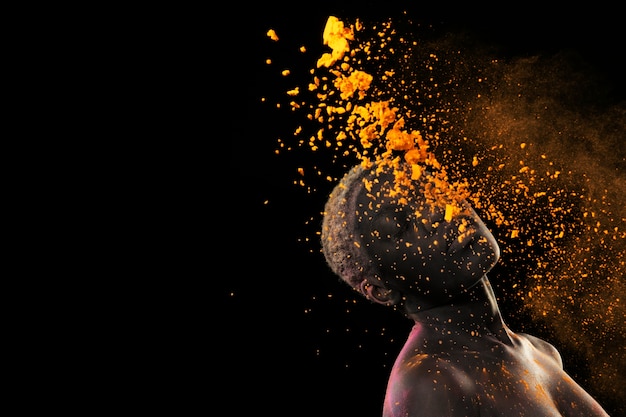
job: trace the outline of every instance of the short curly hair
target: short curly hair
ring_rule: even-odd
[[[352,287],[357,288],[362,281],[368,278],[373,278],[376,274],[374,266],[361,245],[360,236],[356,235],[358,218],[355,214],[357,210],[356,203],[357,198],[364,185],[363,181],[370,171],[358,165],[347,172],[331,192],[325,205],[321,233],[322,251],[328,264],[332,271]]]

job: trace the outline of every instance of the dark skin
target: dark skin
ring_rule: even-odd
[[[373,176],[369,177],[374,186],[368,191],[364,186],[357,198],[358,231],[359,243],[376,265],[376,276],[367,277],[358,288],[369,300],[401,309],[415,324],[391,371],[384,404],[383,417],[431,417],[504,416],[509,417],[548,416],[609,416],[599,404],[564,371],[560,355],[551,344],[531,335],[513,332],[504,322],[487,276],[500,257],[500,250],[494,237],[466,200],[456,200],[460,210],[447,222],[445,218],[445,204],[430,204],[416,191],[408,204],[400,204],[387,195],[393,180],[391,175]]]

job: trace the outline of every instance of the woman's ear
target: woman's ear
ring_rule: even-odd
[[[364,280],[360,283],[359,288],[360,292],[368,299],[374,302],[381,304],[390,306],[398,304],[401,298],[401,294],[397,291],[392,289],[388,289],[378,285],[372,284],[366,280]]]

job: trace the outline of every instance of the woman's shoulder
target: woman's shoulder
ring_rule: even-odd
[[[442,415],[451,416],[466,416],[469,410],[476,406],[472,400],[476,395],[476,385],[474,379],[463,366],[455,361],[454,356],[447,355],[419,353],[404,359],[394,365],[388,384],[385,400],[385,409],[384,416],[438,416]]]
[[[392,377],[397,381],[412,387],[425,388],[430,391],[438,386],[462,385],[467,386],[471,386],[471,379],[468,373],[468,363],[472,361],[473,355],[462,355],[462,359],[456,355],[444,353],[439,354],[421,353],[399,358],[396,362],[392,371]]]
[[[561,356],[559,352],[556,347],[549,342],[538,337],[525,333],[515,333],[520,339],[529,343],[533,348],[555,360],[561,369],[563,365]]]

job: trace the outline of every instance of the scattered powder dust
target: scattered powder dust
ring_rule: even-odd
[[[623,106],[602,102],[598,82],[575,57],[563,51],[549,57],[502,58],[459,35],[450,34],[434,39],[420,39],[414,31],[399,30],[403,25],[392,20],[366,24],[358,20],[346,21],[330,16],[319,39],[328,50],[311,63],[310,80],[285,92],[286,103],[303,121],[290,139],[280,139],[277,154],[299,149],[311,153],[314,166],[300,167],[297,184],[314,191],[320,178],[334,185],[351,165],[384,161],[393,165],[402,159],[413,165],[413,177],[422,176],[419,166],[429,166],[439,185],[449,190],[433,199],[448,205],[455,200],[444,197],[454,195],[468,199],[501,244],[502,254],[498,271],[507,271],[507,276],[499,276],[491,281],[502,281],[517,292],[506,297],[520,299],[520,310],[570,350],[585,355],[590,368],[589,377],[599,393],[626,403],[626,397],[620,388],[626,385],[626,290],[624,281],[626,238],[626,187],[625,152],[626,112]],[[278,36],[270,29],[267,35],[277,42]],[[398,183],[412,180],[399,176]]]

